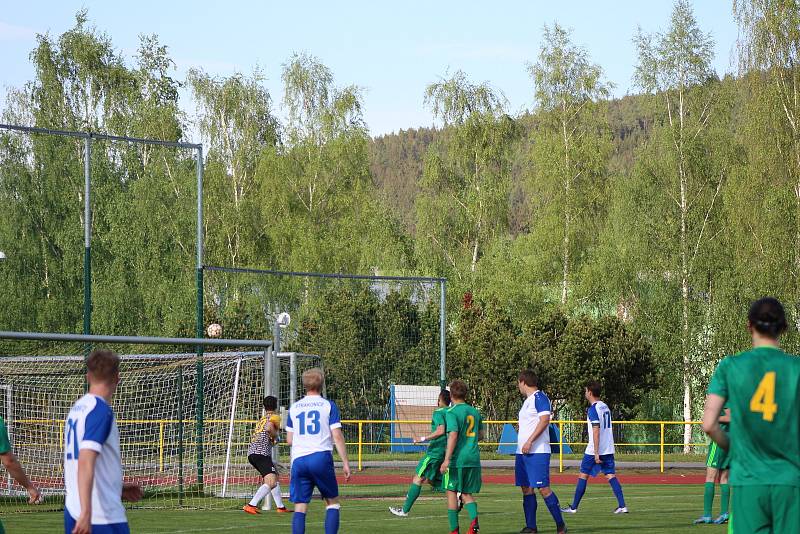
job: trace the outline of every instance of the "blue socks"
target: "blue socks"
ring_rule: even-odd
[[[340,504],[335,504],[327,507],[324,526],[324,530],[325,534],[337,534],[339,530],[340,520]]]
[[[577,510],[580,503],[585,493],[587,485],[587,480],[579,477],[577,484],[575,492],[574,499],[571,505],[571,509]]]
[[[551,493],[548,497],[544,498],[544,501],[550,513],[555,521],[558,528],[564,527],[564,522],[560,508],[558,499],[555,493]]]
[[[523,495],[523,507],[526,525],[526,527],[537,531],[536,517],[537,509],[537,500],[535,494]]]
[[[614,494],[617,498],[619,507],[625,507],[625,503],[622,488],[619,481],[616,477],[609,480],[609,483],[612,489]]]
[[[292,534],[305,534],[306,513],[298,512],[295,511],[292,515],[293,515],[292,522]]]

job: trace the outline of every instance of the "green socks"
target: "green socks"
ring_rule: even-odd
[[[405,502],[402,509],[404,513],[408,513],[419,496],[421,492],[421,486],[412,483],[409,488],[407,494]]]
[[[477,518],[478,514],[478,507],[476,502],[470,502],[472,503],[467,503],[463,506],[467,511],[471,520],[473,520]]]
[[[715,491],[715,484],[712,482],[706,482],[704,486],[704,508],[703,517],[711,517],[713,503]]]
[[[448,509],[448,518],[450,527],[450,531],[452,532],[458,529],[459,525],[458,516],[458,510]]]
[[[721,514],[725,514],[728,513],[729,508],[730,492],[730,488],[728,484],[720,484],[721,494]]]

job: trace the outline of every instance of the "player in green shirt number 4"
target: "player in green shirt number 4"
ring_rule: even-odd
[[[465,402],[468,390],[466,384],[460,380],[455,380],[449,385],[453,404],[446,414],[446,426],[448,434],[447,445],[440,471],[444,476],[444,486],[447,491],[448,507],[448,516],[451,534],[459,534],[458,517],[459,512],[458,493],[460,492],[464,507],[468,511],[471,522],[468,534],[475,534],[479,533],[478,508],[473,495],[479,493],[481,488],[481,474],[479,440],[483,438],[483,425],[482,418],[478,410]],[[452,460],[454,466],[450,466]]]
[[[400,507],[389,507],[390,513],[400,517],[407,517],[414,503],[420,494],[422,485],[426,480],[435,488],[441,487],[442,477],[439,470],[443,460],[446,446],[446,412],[450,405],[450,392],[442,389],[438,398],[438,407],[432,414],[431,428],[432,434],[413,440],[413,444],[429,443],[425,456],[421,459],[416,469],[415,474],[409,487],[404,505]]]
[[[724,358],[716,369],[709,386],[703,418],[703,430],[722,448],[731,452],[730,482],[732,493],[729,532],[739,534],[784,534],[800,532],[800,394],[800,358],[784,353],[779,347],[778,338],[788,327],[783,306],[776,299],[767,297],[754,302],[749,311],[747,327],[751,335],[753,348],[737,355]],[[731,416],[729,434],[720,428],[719,417],[727,400]]]
[[[12,451],[6,424],[2,417],[0,417],[0,461],[10,475],[23,487],[28,491],[30,504],[40,504],[42,501],[42,496],[40,491],[30,480]],[[0,522],[0,534],[4,533],[2,522]]]

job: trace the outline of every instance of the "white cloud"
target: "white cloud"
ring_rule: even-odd
[[[26,27],[13,25],[2,21],[0,21],[0,41],[22,41],[33,40],[37,33],[34,29]]]

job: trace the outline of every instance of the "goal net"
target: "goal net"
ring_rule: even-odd
[[[248,342],[249,346],[226,345],[219,339],[216,346],[204,346],[202,356],[198,356],[197,346],[189,344],[148,344],[144,338],[132,343],[101,343],[96,346],[113,350],[121,357],[121,381],[112,402],[119,430],[125,481],[139,482],[146,496],[136,507],[165,508],[222,508],[238,506],[240,502],[229,499],[251,493],[259,478],[246,461],[250,432],[261,413],[264,390],[265,351],[269,349],[269,342]],[[64,421],[73,403],[86,392],[84,357],[95,346],[85,342],[3,339],[0,334],[0,415],[6,421],[13,451],[30,477],[45,495],[45,504],[35,507],[28,506],[26,492],[4,470],[0,470],[0,516],[31,511],[64,509],[63,465]]]

